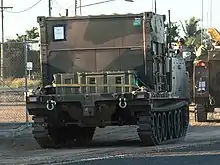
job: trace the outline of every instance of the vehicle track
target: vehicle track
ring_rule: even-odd
[[[145,112],[140,114],[139,119],[137,124],[139,127],[137,130],[139,136],[144,146],[151,146],[155,145],[168,144],[178,142],[185,138],[188,127],[189,121],[188,119],[189,117],[187,102],[181,100],[180,102],[173,104],[166,105],[161,107],[153,107],[152,111]],[[51,127],[50,122],[48,117],[36,115],[37,116],[33,116],[34,123],[33,124],[33,133],[34,137],[39,145],[43,148],[61,148],[79,146],[85,145],[85,142],[90,141],[93,137],[94,132],[95,128],[91,127],[82,127],[82,128],[72,125],[56,127]],[[120,133],[123,134],[123,132]]]

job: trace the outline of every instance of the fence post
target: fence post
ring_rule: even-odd
[[[24,61],[25,65],[25,96],[26,94],[25,101],[25,105],[26,109],[25,107],[26,111],[26,124],[28,124],[29,120],[28,121],[28,117],[29,113],[28,115],[27,99],[28,95],[27,97],[28,93],[28,81],[27,83],[28,76],[27,67],[27,63],[28,59],[27,61],[28,56],[27,58],[28,54],[28,43],[25,37],[24,44],[24,57],[25,63]]]

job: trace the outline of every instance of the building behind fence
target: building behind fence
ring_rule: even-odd
[[[27,80],[27,88],[32,89],[40,84],[40,55],[39,48],[38,44],[34,43],[26,42],[18,42],[14,39],[13,42],[5,42],[3,45],[4,50],[3,57],[3,65],[0,64],[1,68],[3,68],[3,76],[1,80],[0,87],[0,122],[25,122],[27,118],[26,110],[25,93],[26,90],[25,79]],[[32,117],[28,116],[30,122],[31,118]],[[25,65],[26,61],[28,63]],[[27,72],[25,73],[26,68]]]

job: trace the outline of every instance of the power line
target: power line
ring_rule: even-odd
[[[66,8],[59,4],[56,0],[52,0],[52,2],[53,2],[59,7],[62,9],[66,9]]]
[[[60,2],[59,4],[56,0],[52,0],[52,3],[53,1],[56,5],[62,9],[68,9],[74,6],[73,5],[73,4],[67,7],[65,7],[61,5],[60,6]]]
[[[14,11],[16,12],[10,11],[6,11],[4,12],[13,13],[18,13],[16,14],[21,13],[22,13],[32,9],[33,8],[39,4],[42,0],[38,0],[36,3],[29,7],[23,10],[19,11]]]

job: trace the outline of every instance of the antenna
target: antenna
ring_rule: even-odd
[[[168,10],[168,22],[169,20],[168,27],[168,34],[169,38],[168,39],[168,44],[170,45],[168,45],[171,50],[172,45],[171,44],[171,21],[170,14],[170,10]]]

